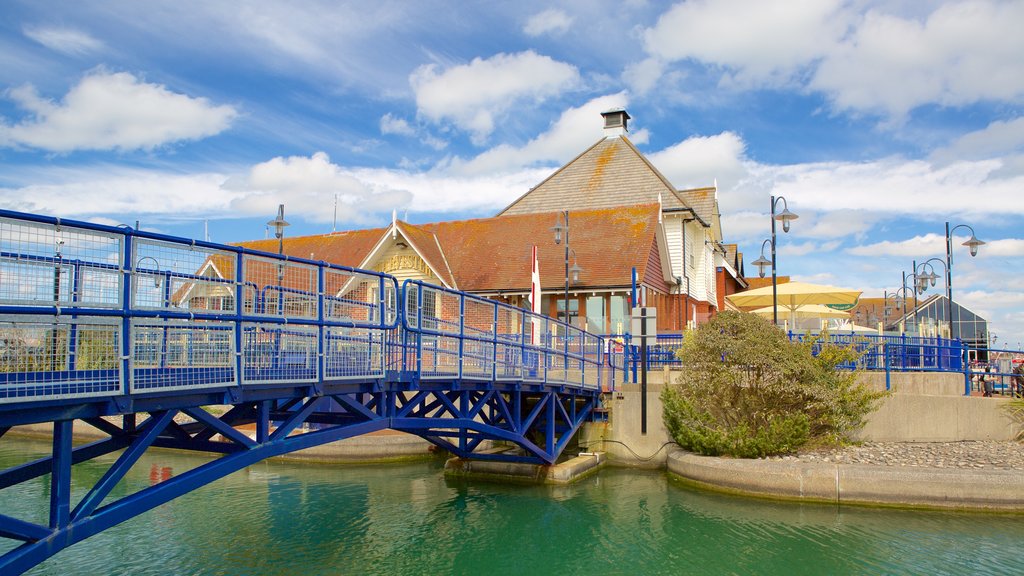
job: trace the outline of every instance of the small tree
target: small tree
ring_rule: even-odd
[[[727,311],[688,334],[679,353],[683,366],[683,375],[677,383],[666,387],[662,394],[665,424],[674,438],[683,448],[702,454],[753,457],[792,452],[812,439],[828,442],[841,442],[861,425],[884,392],[874,392],[856,383],[856,372],[837,368],[856,360],[859,354],[851,347],[842,348],[818,339],[803,343],[791,343],[782,331],[756,315]]]

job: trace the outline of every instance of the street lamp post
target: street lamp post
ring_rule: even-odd
[[[888,296],[894,298],[896,309],[899,310],[900,301],[899,298],[902,298],[904,312],[906,308],[906,302],[909,297],[907,293],[911,291],[906,285],[904,280],[904,285],[903,285]],[[905,327],[906,321],[900,323],[901,335],[906,333]]]
[[[765,275],[764,268],[770,264],[772,273],[773,311],[773,323],[778,326],[777,303],[777,280],[776,257],[776,221],[782,222],[783,232],[788,234],[791,221],[799,217],[788,210],[788,204],[785,198],[781,196],[770,196],[771,240],[766,240],[762,243],[761,256],[752,263],[759,267],[759,274],[762,279]],[[771,261],[764,258],[764,246],[770,241]],[[783,204],[783,209],[781,213],[776,213],[777,206],[780,200]]]
[[[578,265],[575,251],[570,247],[569,224],[569,211],[565,210],[556,217],[556,223],[551,229],[554,233],[554,238],[556,245],[561,244],[564,231],[564,245],[565,249],[564,254],[565,273],[564,304],[565,320],[567,324],[571,324],[570,308],[569,303],[569,285],[571,280],[573,284],[577,284],[582,270]],[[570,253],[573,257],[573,264],[570,269],[569,263]]]
[[[952,233],[959,228],[965,228],[971,231],[971,236],[963,245],[968,247],[972,257],[976,257],[979,247],[986,243],[977,238],[974,230],[971,226],[964,224],[957,225],[951,228],[948,220],[945,224],[946,256],[946,281],[947,313],[949,322],[950,334],[950,339],[954,338],[953,329],[952,306],[951,276],[952,262]]]
[[[930,258],[915,266],[914,273],[916,280],[914,284],[919,293],[923,293],[927,291],[929,286],[935,286],[935,281],[939,279],[939,275],[935,274],[935,267],[931,262],[937,262],[944,267],[947,264],[940,258]],[[948,301],[946,310],[947,314],[947,320],[949,324],[949,338],[953,338],[953,321],[952,317],[949,313]],[[946,291],[948,294],[949,288],[949,276],[947,273],[946,278]]]
[[[901,304],[898,298],[899,290],[890,293],[886,290],[883,290],[883,330],[888,324],[888,318],[892,309],[899,312],[901,308]],[[903,307],[905,307],[905,297],[904,299]],[[890,300],[892,303],[892,308],[890,308]]]

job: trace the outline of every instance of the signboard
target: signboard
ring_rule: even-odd
[[[842,311],[847,311],[852,309],[857,306],[858,302],[850,304],[826,304],[827,307],[835,310]]]
[[[631,317],[631,345],[640,346],[645,339],[647,344],[655,344],[657,335],[656,320],[656,309],[653,307],[633,307]]]

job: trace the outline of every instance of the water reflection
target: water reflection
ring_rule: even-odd
[[[608,469],[573,486],[543,487],[445,480],[438,461],[390,466],[342,467],[263,462],[70,548],[36,569],[32,574],[389,574],[623,574],[1022,573],[1024,561],[1016,548],[1024,538],[1022,517],[869,509],[773,502],[724,496],[691,490],[658,473]],[[120,495],[188,470],[206,461],[203,457],[173,452],[149,453],[116,489]],[[46,478],[0,493],[0,511],[29,519],[46,512]],[[6,439],[0,446],[0,466],[23,460],[47,446]],[[75,493],[80,496],[116,456],[75,468]]]

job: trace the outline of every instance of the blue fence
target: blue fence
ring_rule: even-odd
[[[561,322],[495,301],[419,282],[407,281],[401,286],[389,275],[326,263],[122,228],[0,210],[0,406],[30,402],[64,401],[207,389],[384,379],[413,383],[428,380],[487,380],[597,390],[614,379],[603,339]]]
[[[860,355],[859,361],[841,367],[849,369],[892,372],[936,372],[965,374],[965,392],[1024,395],[1024,351],[969,348],[959,340],[931,337],[853,333],[828,333],[827,342],[841,346],[852,346]],[[665,367],[680,368],[681,364],[676,354],[681,346],[684,336],[680,334],[659,334],[655,343],[647,346],[647,362],[649,370],[659,370]],[[626,345],[617,353],[611,354],[609,361],[621,370],[622,382],[636,382],[641,359],[639,347]],[[801,342],[808,338],[819,339],[812,348],[815,352],[823,343],[821,335],[789,332],[788,337],[793,341]],[[970,361],[971,358],[984,358],[980,361]],[[627,334],[622,341],[629,342]]]

